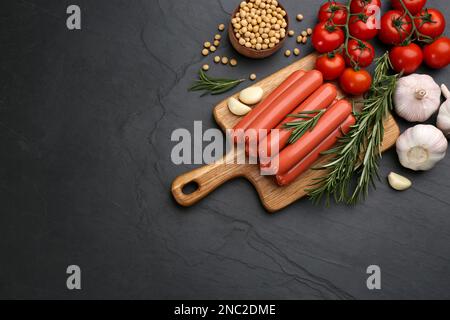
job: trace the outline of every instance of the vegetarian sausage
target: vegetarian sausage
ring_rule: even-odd
[[[349,115],[345,121],[326,138],[310,153],[287,172],[288,173],[276,175],[277,184],[281,186],[285,186],[291,183],[298,177],[310,168],[316,161],[320,157],[321,153],[326,151],[332,148],[341,137],[349,132],[352,126],[356,123],[356,119],[353,115]]]
[[[253,108],[251,112],[246,115],[234,128],[235,131],[240,129],[243,130],[247,129],[252,122],[279,97],[287,90],[298,80],[306,74],[306,72],[302,70],[298,70],[294,72],[286,79],[261,102],[257,106]]]
[[[291,112],[302,102],[322,85],[323,81],[323,77],[320,71],[314,70],[308,72],[298,80],[287,90],[284,93],[274,100],[270,107],[265,109],[249,126],[247,130],[252,129],[257,131],[262,129],[269,130],[274,128]]]
[[[337,88],[332,84],[328,83],[323,85],[318,89],[301,104],[291,113],[295,114],[307,111],[319,110],[327,108],[334,102],[337,95]],[[276,143],[270,134],[260,142],[260,155],[263,157],[271,157],[274,152],[274,155],[284,148],[288,143],[292,130],[284,129],[283,126],[286,123],[296,121],[302,121],[305,119],[294,118],[296,117],[288,117],[276,129],[280,129],[278,137],[278,150],[274,150]]]
[[[263,172],[265,168],[270,167],[270,171],[280,175],[285,173],[295,166],[298,162],[304,158],[312,151],[340,125],[352,112],[352,104],[343,98],[327,110],[319,120],[315,128],[311,131],[306,132],[303,136],[294,143],[289,145],[285,148],[269,163],[261,164]]]

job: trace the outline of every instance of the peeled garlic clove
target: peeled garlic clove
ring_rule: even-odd
[[[448,145],[448,143],[445,137],[441,131],[432,125],[417,125],[406,130],[398,139],[396,143],[397,152],[400,162],[405,167],[417,171],[424,171],[432,169],[435,165],[445,157]]]
[[[393,172],[391,172],[388,176],[388,180],[391,187],[396,190],[399,191],[403,191],[408,189],[412,186],[412,182],[408,179],[400,175]]]
[[[394,103],[397,114],[408,121],[413,122],[423,122],[430,118],[439,108],[441,92],[438,84],[428,75],[411,74],[411,75],[398,79],[394,97]]]
[[[237,100],[236,98],[232,97],[228,100],[228,107],[230,111],[231,112],[235,115],[240,116],[246,115],[248,113],[252,110],[251,108]]]
[[[255,104],[261,101],[261,100],[263,96],[263,89],[259,87],[251,87],[241,91],[239,96],[239,100],[246,104],[251,105]]]
[[[444,96],[447,100],[441,105],[437,119],[437,126],[448,138],[450,135],[450,92],[447,87],[443,84],[441,87],[442,92]]]

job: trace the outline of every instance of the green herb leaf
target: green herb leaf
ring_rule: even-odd
[[[384,121],[386,117],[393,108],[393,96],[397,81],[402,74],[389,75],[389,71],[392,67],[390,63],[388,53],[376,60],[377,66],[374,73],[374,80],[370,90],[363,101],[364,106],[361,112],[356,115],[357,121],[348,134],[341,138],[338,145],[333,149],[326,152],[327,155],[331,153],[335,155],[328,163],[316,169],[322,169],[327,170],[326,175],[315,180],[307,191],[311,200],[317,203],[325,197],[327,204],[332,196],[336,202],[346,202],[350,204],[354,204],[368,195],[369,187],[378,179],[379,161],[381,157],[381,147],[384,135]],[[353,184],[353,179],[356,174],[356,184]]]
[[[200,69],[199,74],[199,80],[196,80],[188,90],[191,91],[204,91],[203,96],[207,94],[217,95],[228,91],[232,89],[238,85],[245,80],[243,79],[236,80],[230,79],[214,78],[208,77],[204,71]]]
[[[299,139],[307,132],[312,130],[317,124],[319,120],[325,112],[327,110],[323,109],[321,110],[303,111],[297,114],[291,114],[287,116],[302,119],[306,120],[299,120],[286,123],[282,127],[286,129],[292,130],[288,143],[291,144],[295,143]]]

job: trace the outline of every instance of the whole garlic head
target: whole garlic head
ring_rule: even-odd
[[[395,110],[399,116],[411,122],[423,122],[430,118],[438,109],[440,105],[440,99],[441,91],[437,83],[433,79],[433,78],[427,75],[411,74],[411,75],[398,79],[394,97]]]
[[[417,125],[406,130],[398,139],[396,144],[398,157],[402,166],[417,171],[424,171],[429,170],[435,166],[438,162],[444,158],[447,150],[448,144],[447,140],[441,131],[432,125]]]
[[[437,119],[437,126],[448,138],[450,135],[450,92],[447,87],[443,84],[441,87],[443,95],[447,100],[441,105]]]

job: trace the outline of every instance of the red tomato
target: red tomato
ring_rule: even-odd
[[[321,6],[318,14],[318,18],[320,22],[324,22],[329,20],[330,17],[334,24],[342,25],[346,23],[347,17],[347,10],[345,5],[339,2],[331,1],[333,2],[328,2],[324,4]]]
[[[403,16],[402,12],[396,10],[392,10],[387,12],[382,16],[381,21],[381,28],[379,34],[379,38],[383,43],[393,45],[399,45],[403,41],[410,35],[412,28],[412,24],[410,18],[407,16]]]
[[[375,6],[379,8],[381,8],[381,0],[352,0],[351,2],[350,9],[351,13],[367,13],[368,11],[372,13],[373,15],[373,11]]]
[[[349,94],[354,95],[360,95],[366,92],[370,89],[372,82],[372,77],[367,71],[363,69],[356,71],[352,68],[346,68],[339,80],[340,84],[342,90]]]
[[[376,24],[376,16],[374,15],[368,16],[363,13],[357,15],[352,17],[349,22],[349,30],[351,35],[356,38],[363,40],[369,40],[373,38],[377,35],[378,31]]]
[[[373,46],[369,43],[361,40],[359,41],[352,39],[348,41],[348,51],[352,59],[345,54],[345,61],[348,66],[353,67],[356,65],[352,65],[352,61],[360,67],[366,67],[370,65],[374,60],[375,52]]]
[[[334,80],[338,78],[343,72],[345,68],[345,63],[344,59],[341,54],[328,55],[326,54],[319,57],[316,61],[316,69],[322,73],[325,80]]]
[[[439,10],[430,8],[422,11],[414,21],[415,24],[419,32],[424,35],[433,38],[433,39],[439,37],[443,33],[445,29],[446,23],[445,19],[443,15]]]
[[[321,22],[314,28],[312,36],[312,43],[314,47],[319,53],[323,53],[330,52],[336,49],[344,43],[345,36],[343,31],[338,27],[332,25],[326,22]]]
[[[410,11],[410,13],[414,15],[420,12],[425,5],[427,1],[428,0],[403,0],[403,2],[408,10]],[[404,11],[403,7],[400,1],[398,0],[392,0],[391,3],[393,8],[397,10]]]
[[[423,54],[421,49],[418,45],[414,43],[410,43],[409,45],[403,46],[398,46],[391,49],[389,56],[392,65],[394,70],[398,72],[403,71],[405,75],[410,74],[416,71],[422,63],[423,59]]]
[[[431,44],[425,46],[423,50],[424,58],[425,63],[431,68],[438,69],[446,67],[450,62],[450,39],[446,37],[443,37],[438,39]]]

